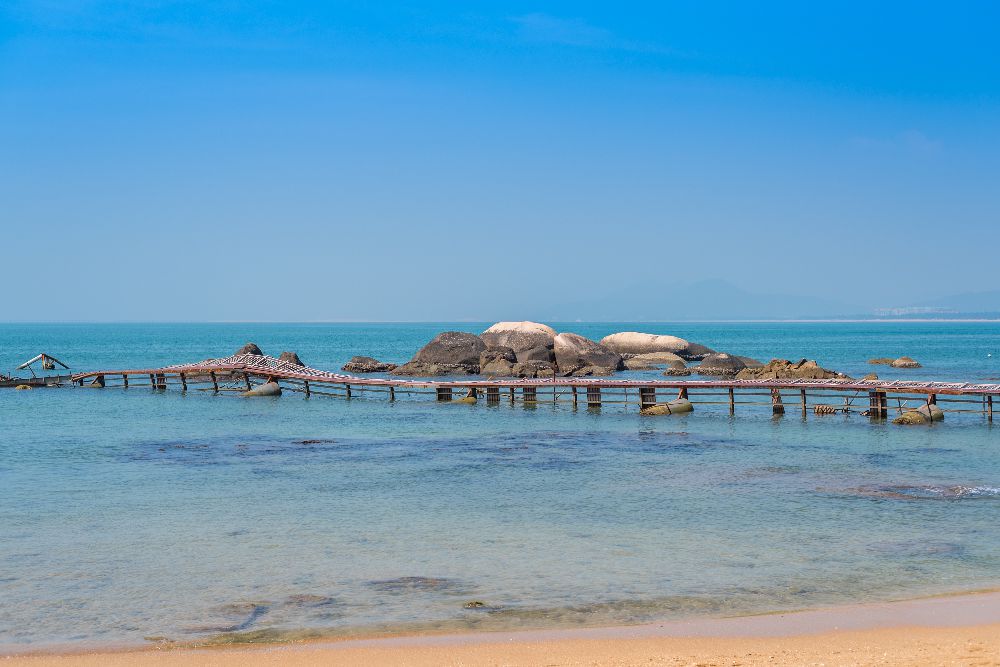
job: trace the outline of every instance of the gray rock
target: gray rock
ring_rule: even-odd
[[[594,369],[603,369],[599,374],[608,375],[624,368],[621,356],[601,345],[582,336],[571,333],[559,333],[554,340],[554,351],[558,372],[562,375],[567,376],[583,369],[589,369],[587,374],[598,374]]]
[[[397,368],[396,364],[381,362],[371,357],[363,356],[353,356],[351,360],[342,367],[342,371],[353,373],[382,373],[389,372]]]
[[[484,375],[495,377],[510,377],[513,373],[513,366],[517,360],[515,353],[511,348],[504,346],[498,347],[488,347],[480,356],[480,373]]]
[[[242,355],[246,354],[263,356],[264,353],[262,351],[254,342],[248,342],[233,354],[235,355]]]
[[[696,343],[689,343],[685,349],[677,352],[678,356],[687,361],[697,361],[702,360],[709,355],[714,354],[714,350],[706,346]]]
[[[556,369],[553,363],[541,361],[531,361],[523,363],[520,362],[513,365],[511,374],[515,377],[530,378],[543,377],[554,377]]]
[[[307,366],[301,361],[296,352],[292,351],[284,351],[279,355],[279,360],[301,367]]]
[[[706,356],[698,366],[693,369],[697,373],[702,375],[723,376],[734,376],[746,367],[743,361],[738,357],[724,353],[713,353]]]
[[[533,347],[516,353],[517,361],[523,363],[538,361],[554,363],[555,357],[552,345]]]
[[[425,363],[412,361],[405,364],[398,366],[391,371],[394,375],[403,376],[415,376],[422,377],[464,375],[476,374],[480,371],[478,365],[443,364],[431,363]]]
[[[393,370],[396,375],[432,376],[439,375],[474,374],[479,372],[480,355],[486,350],[486,345],[479,337],[469,333],[452,331],[439,334],[420,350],[416,354],[411,361]]]
[[[898,358],[891,362],[890,366],[894,368],[902,368],[906,369],[913,368],[922,368],[921,364],[915,360],[906,356]]]
[[[487,346],[494,347],[509,347],[517,353],[534,348],[542,347],[551,349],[556,332],[549,326],[539,323],[527,321],[520,322],[498,322],[487,329],[480,336]]]

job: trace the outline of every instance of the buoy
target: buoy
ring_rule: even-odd
[[[680,398],[665,403],[657,404],[641,409],[639,414],[652,416],[661,415],[667,415],[690,412],[693,411],[693,405],[689,400]]]
[[[258,386],[244,393],[243,395],[248,397],[271,396],[280,396],[282,392],[279,384],[278,383],[271,381]]]

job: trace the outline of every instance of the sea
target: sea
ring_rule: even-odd
[[[461,405],[375,396],[245,398],[234,392],[69,387],[24,391],[0,389],[0,654],[71,648],[269,641],[424,632],[621,625],[672,619],[761,613],[997,588],[1000,582],[1000,429],[975,412],[954,414],[931,426],[905,427],[873,422],[858,414],[773,416],[767,406],[699,406],[690,414],[645,418],[633,407],[574,408],[570,403]],[[44,351],[79,370],[153,367],[227,356],[250,340],[272,355],[295,350],[307,365],[336,372],[354,354],[402,363],[441,330],[481,332],[489,323],[399,324],[0,324],[0,371]],[[553,323],[554,328],[593,338],[628,330],[677,335],[722,351],[758,358],[808,358],[853,376],[1000,383],[1000,324],[993,322],[894,322],[837,323]],[[915,357],[924,367],[911,371],[869,366],[866,359],[902,355]],[[657,378],[657,371],[620,375]]]

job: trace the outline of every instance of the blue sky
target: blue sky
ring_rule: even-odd
[[[41,2],[8,1],[0,5],[0,217],[5,261],[39,268],[9,273],[0,290],[7,320],[415,320],[545,318],[548,304],[576,303],[626,291],[721,279],[752,292],[810,295],[870,307],[903,305],[958,292],[995,289],[1000,168],[1000,6],[993,3],[531,3]]]

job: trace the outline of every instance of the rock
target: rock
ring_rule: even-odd
[[[566,375],[576,377],[601,376],[608,376],[613,375],[616,369],[608,367],[589,365],[577,368],[568,374],[560,370],[560,375]]]
[[[556,369],[553,363],[540,361],[532,361],[523,363],[519,362],[513,365],[511,372],[512,377],[531,378],[537,378],[554,377]]]
[[[485,343],[477,336],[468,333],[451,331],[439,334],[420,350],[416,354],[411,361],[394,369],[393,373],[397,375],[430,376],[436,375],[477,374],[480,369],[479,362],[480,356],[486,349]]]
[[[244,396],[251,397],[260,397],[281,396],[281,389],[278,383],[272,381],[260,385],[250,390],[243,393]]]
[[[396,364],[381,362],[371,357],[363,356],[354,356],[340,369],[346,372],[355,373],[380,373],[389,372],[397,368]]]
[[[746,368],[751,369],[760,368],[764,366],[764,363],[752,358],[743,356],[737,356],[737,358],[743,362]]]
[[[891,365],[895,359],[889,358],[873,358],[869,359],[867,363],[873,365]]]
[[[697,373],[702,375],[725,376],[734,376],[746,368],[745,363],[738,357],[724,353],[713,353],[706,356],[698,366],[693,369]]]
[[[912,358],[906,356],[902,356],[892,361],[890,366],[894,368],[922,368],[921,364]]]
[[[233,354],[235,355],[242,355],[246,354],[263,356],[264,354],[260,348],[256,344],[252,342],[248,342]]]
[[[865,375],[863,379],[864,380],[878,380],[879,378],[877,374],[873,373],[868,373],[870,374]]]
[[[682,358],[687,361],[698,361],[702,360],[709,355],[715,353],[714,350],[706,346],[696,343],[689,343],[688,347],[676,353]]]
[[[523,363],[538,361],[553,363],[555,362],[554,348],[550,345],[536,347],[516,352],[517,361]]]
[[[935,404],[926,404],[917,409],[905,412],[893,420],[892,424],[909,425],[916,425],[927,424],[944,419],[944,412]]]
[[[797,362],[793,362],[783,359],[773,359],[767,364],[759,368],[748,368],[740,371],[737,375],[736,379],[756,379],[760,380],[777,379],[849,379],[848,376],[821,367],[814,361],[803,359]]]
[[[301,361],[296,352],[292,351],[284,351],[279,355],[279,360],[292,364],[296,366],[305,367],[306,365]]]
[[[624,360],[624,365],[626,369],[633,370],[652,370],[666,367],[673,368],[684,368],[686,363],[676,354],[669,352],[656,352],[636,355],[629,355]]]
[[[498,322],[484,331],[480,337],[488,347],[509,347],[517,353],[539,347],[551,349],[557,332],[549,326],[539,323],[527,321],[520,322]],[[518,361],[526,361],[519,358]]]
[[[687,399],[676,399],[665,403],[657,404],[641,409],[639,414],[649,416],[679,414],[693,411],[693,404]]]
[[[619,354],[610,350],[602,345],[576,334],[570,333],[559,333],[554,340],[554,350],[556,365],[560,374],[566,376],[573,374],[584,369],[588,369],[587,374],[609,375],[615,371],[623,368],[622,358]]]
[[[664,371],[663,376],[690,376],[692,373],[691,369],[687,368],[669,368]]]
[[[690,343],[683,339],[673,336],[634,332],[621,332],[612,334],[601,339],[600,344],[609,350],[618,353],[644,354],[658,352],[666,352],[677,353],[689,347]]]
[[[511,348],[504,346],[487,348],[480,356],[480,374],[496,377],[510,377],[513,373],[513,365],[517,362],[517,358],[514,352]]]

